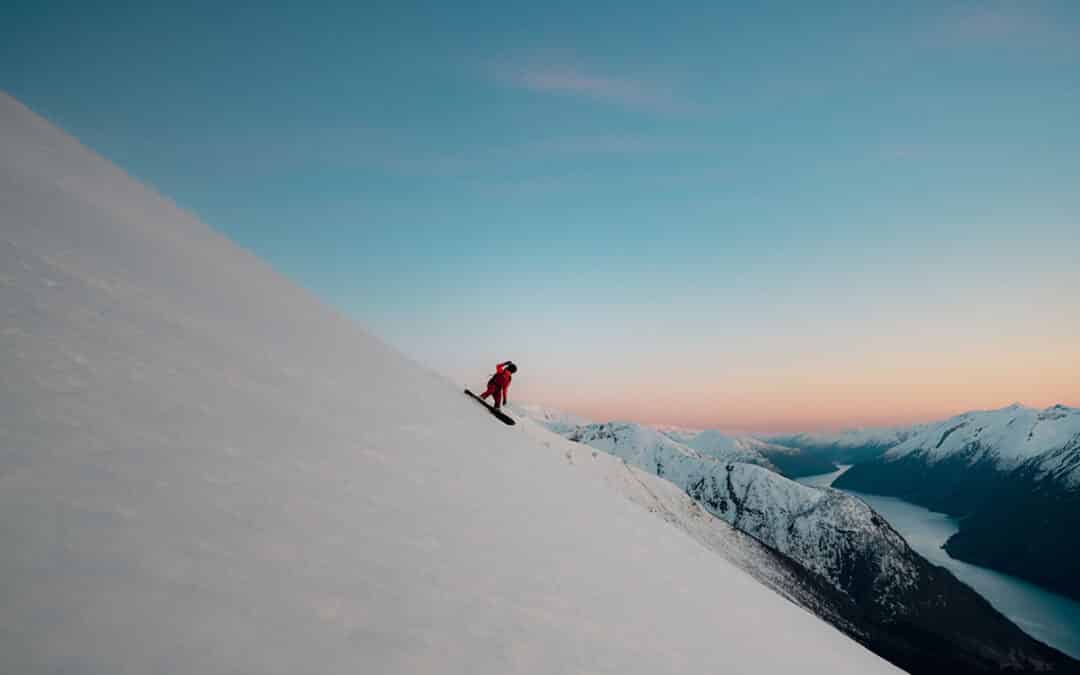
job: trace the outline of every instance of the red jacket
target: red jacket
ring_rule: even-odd
[[[512,380],[512,373],[505,368],[509,362],[501,363],[496,366],[496,373],[490,379],[488,383],[489,388],[500,392],[502,402],[505,403],[506,399],[506,395]]]

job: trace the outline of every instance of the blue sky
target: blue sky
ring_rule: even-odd
[[[0,87],[426,364],[457,378],[480,380],[496,359],[522,362],[522,395],[587,413],[742,428],[770,423],[751,411],[784,404],[806,411],[773,426],[823,426],[913,419],[1015,400],[1080,403],[1076,373],[1020,376],[1021,364],[1077,357],[1080,221],[1080,4],[1066,2],[764,3],[757,7],[551,4],[272,3],[255,11],[194,2],[165,8],[112,3],[13,3],[0,10]],[[955,395],[929,396],[888,368],[866,364],[923,364],[923,390]],[[999,374],[991,386],[969,387],[988,369]],[[897,391],[869,409],[865,400],[884,391]]]

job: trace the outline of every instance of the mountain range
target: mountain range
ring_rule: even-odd
[[[1071,661],[1060,662],[1050,649],[1031,639],[947,570],[933,565],[917,554],[890,525],[861,500],[836,490],[816,490],[783,477],[760,451],[762,443],[743,442],[716,432],[702,433],[696,448],[692,437],[684,444],[653,428],[627,421],[584,425],[569,429],[559,423],[547,427],[573,442],[587,445],[671,482],[710,513],[804,568],[807,577],[825,583],[839,594],[818,592],[815,604],[830,608],[824,616],[843,618],[833,623],[910,672],[993,672],[1001,668],[1050,669],[1075,667]]]

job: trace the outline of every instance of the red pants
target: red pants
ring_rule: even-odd
[[[493,400],[495,408],[499,408],[505,399],[505,393],[502,387],[500,387],[497,383],[489,382],[487,389],[480,395],[480,399],[484,399],[491,395],[495,395]]]

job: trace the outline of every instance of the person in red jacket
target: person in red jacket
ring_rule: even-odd
[[[512,375],[517,372],[517,367],[513,362],[507,361],[496,366],[496,372],[489,380],[487,384],[487,388],[480,398],[485,399],[489,396],[493,396],[494,409],[499,410],[502,405],[506,404],[507,398],[507,393],[512,380]]]

